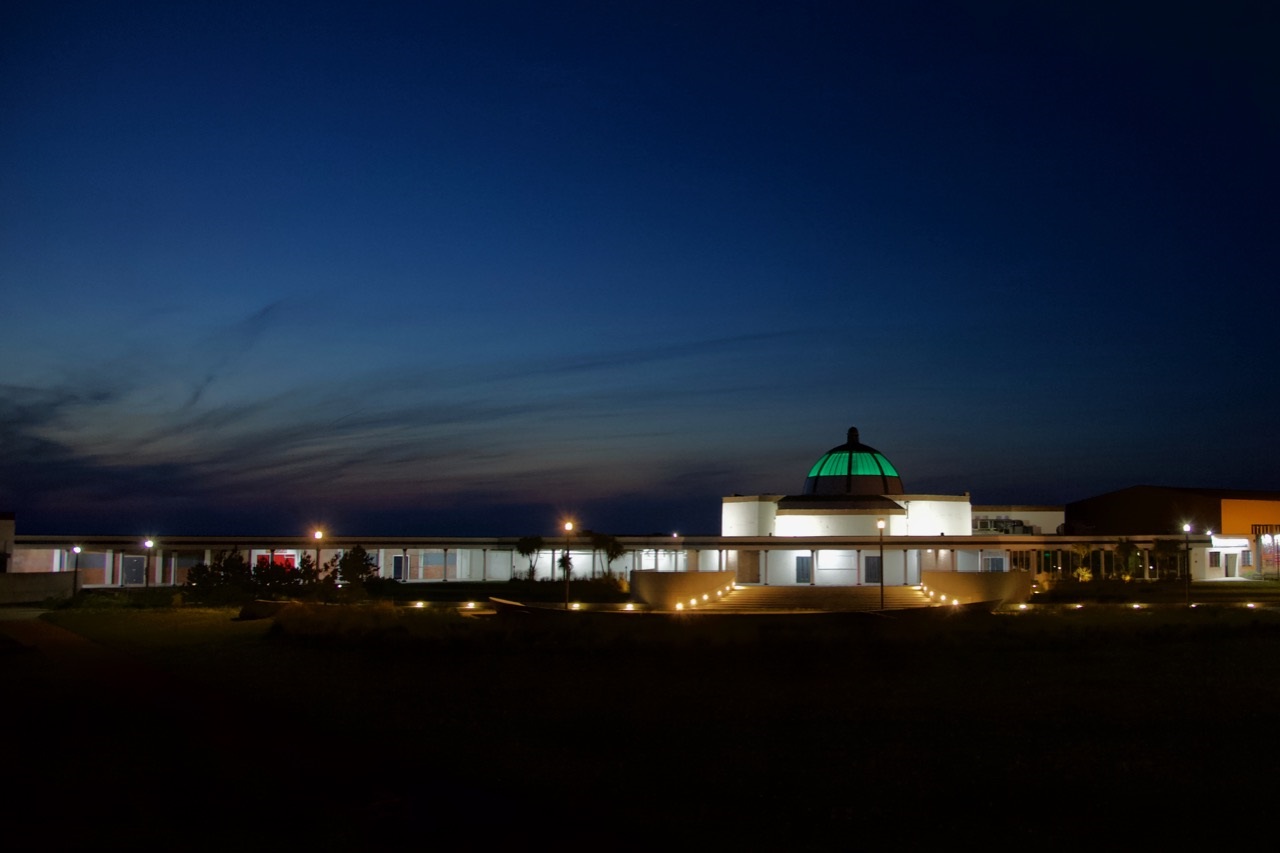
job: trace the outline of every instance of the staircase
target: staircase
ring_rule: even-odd
[[[735,590],[714,602],[699,607],[698,612],[743,613],[774,612],[841,612],[874,611],[881,609],[881,588],[877,586],[843,587],[738,585]],[[883,589],[885,610],[928,607],[934,605],[930,599],[913,586],[887,586]]]

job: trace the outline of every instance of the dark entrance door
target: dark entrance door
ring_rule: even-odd
[[[881,557],[877,556],[865,556],[865,565],[864,574],[865,582],[869,584],[877,584],[881,583],[882,569]]]
[[[812,583],[812,556],[796,556],[796,584],[808,584]]]
[[[145,570],[146,558],[141,556],[123,556],[122,561],[122,577],[121,581],[123,585],[143,585],[145,581]]]

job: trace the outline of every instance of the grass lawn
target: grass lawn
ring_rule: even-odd
[[[857,838],[921,847],[979,836],[985,846],[1122,845],[1244,837],[1248,813],[1267,801],[1279,737],[1272,732],[1280,691],[1280,614],[1267,610],[1092,611],[1054,615],[927,612],[896,617],[625,616],[455,620],[391,628],[334,616],[329,626],[298,621],[288,637],[270,631],[270,621],[234,622],[235,610],[56,611],[50,620],[122,653],[134,666],[114,688],[103,680],[51,719],[77,736],[49,748],[49,783],[67,776],[82,810],[115,828],[129,814],[145,844],[196,822],[209,843],[254,838],[250,817],[268,813],[272,830],[319,847],[359,845],[412,830],[442,843],[459,826],[478,843],[546,837],[565,847],[640,848],[688,836],[747,848],[857,846]],[[103,785],[112,792],[104,809],[85,802]]]

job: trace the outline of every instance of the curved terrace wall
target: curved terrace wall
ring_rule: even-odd
[[[1033,575],[1029,572],[1018,571],[1008,572],[949,572],[924,571],[922,578],[922,586],[951,598],[958,598],[961,604],[984,602],[1024,602],[1030,598]]]

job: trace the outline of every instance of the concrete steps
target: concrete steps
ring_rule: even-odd
[[[699,607],[699,611],[724,612],[796,612],[800,611],[835,612],[875,611],[881,609],[881,590],[879,586],[843,587],[739,585],[735,590],[719,600]],[[932,602],[914,586],[884,586],[884,609],[891,610],[932,606]]]

